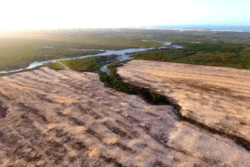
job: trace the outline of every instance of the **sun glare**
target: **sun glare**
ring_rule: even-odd
[[[73,0],[69,1],[49,0],[38,1],[28,0],[15,0],[11,1],[1,1],[0,4],[1,8],[0,12],[1,22],[0,30],[42,29],[65,28],[113,28],[139,26],[164,25],[189,24],[205,23],[208,24],[213,22],[220,23],[224,23],[245,21],[249,22],[249,18],[239,17],[244,12],[247,17],[250,13],[243,3],[240,7],[240,5],[230,3],[223,0],[215,3],[214,0],[209,1],[185,0],[165,1],[167,0],[156,0],[150,3],[140,0],[136,1],[132,0],[123,1],[119,2],[114,0],[97,0],[85,1]]]

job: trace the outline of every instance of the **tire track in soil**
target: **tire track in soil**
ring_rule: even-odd
[[[25,72],[25,76],[21,73],[12,75],[10,80],[6,79],[0,82],[1,90],[7,96],[15,96],[15,99],[5,98],[3,102],[5,106],[10,106],[5,117],[1,118],[0,127],[0,141],[4,154],[8,155],[8,158],[14,162],[16,161],[15,157],[25,162],[26,166],[33,164],[39,164],[43,159],[46,163],[39,166],[67,166],[71,167],[90,166],[105,166],[109,165],[118,166],[138,166],[142,167],[151,166],[160,167],[183,165],[188,160],[197,165],[202,164],[206,164],[212,166],[216,166],[219,162],[208,156],[202,154],[200,157],[193,155],[193,153],[177,147],[169,145],[169,141],[168,130],[176,128],[177,121],[169,115],[171,107],[154,106],[146,103],[139,97],[135,97],[119,92],[114,91],[100,83],[96,83],[95,79],[97,74],[89,73],[87,79],[82,77],[81,73],[70,70],[55,71],[48,68],[41,68],[36,71]],[[118,140],[109,144],[103,140],[115,136]],[[11,84],[8,87],[1,84],[12,83],[13,80],[21,84],[17,85]],[[84,127],[84,131],[77,131],[77,127]],[[194,134],[202,133],[189,128]],[[70,109],[69,113],[65,114],[62,112],[66,109]],[[59,80],[58,84],[53,83],[53,78]],[[169,124],[163,124],[159,119],[163,119]],[[165,133],[160,132],[159,129],[165,129]],[[26,149],[31,149],[31,151],[26,153]],[[173,153],[174,159],[169,158]],[[57,92],[52,92],[49,90],[57,90]],[[46,128],[52,124],[51,129]],[[8,122],[8,127],[3,125]],[[68,78],[59,77],[63,75]],[[19,142],[24,143],[19,146]],[[8,141],[11,143],[4,143]]]

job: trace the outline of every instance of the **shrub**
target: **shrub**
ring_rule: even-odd
[[[108,86],[114,88],[115,90],[125,92],[125,93],[138,95],[144,99],[149,103],[155,105],[162,104],[170,104],[170,103],[166,97],[153,92],[150,92],[148,89],[136,86],[133,86],[129,84],[123,82],[116,72],[116,67],[118,67],[122,65],[124,63],[118,63],[120,64],[114,63],[107,66],[110,71],[110,75],[108,75],[105,73],[100,71],[98,72],[99,76],[99,80],[105,84],[105,86]]]

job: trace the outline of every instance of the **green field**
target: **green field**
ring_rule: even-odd
[[[13,70],[21,68],[26,67],[31,63],[35,61],[40,61],[63,58],[74,57],[85,55],[92,54],[100,53],[96,50],[72,50],[75,49],[117,49],[134,48],[157,47],[162,45],[158,43],[146,43],[139,40],[128,39],[124,38],[112,37],[98,37],[87,35],[83,33],[77,34],[72,33],[59,35],[60,34],[32,33],[23,33],[19,34],[14,34],[7,36],[0,36],[0,71],[4,71]]]

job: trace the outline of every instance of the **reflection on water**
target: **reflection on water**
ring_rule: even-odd
[[[171,45],[173,48],[178,49],[183,49],[183,47],[178,45]]]
[[[0,74],[4,74],[16,72],[24,70],[23,68],[19,69],[10,71],[0,71]]]
[[[171,45],[171,42],[162,42],[162,45]]]
[[[108,68],[107,69],[107,65],[105,65],[100,68],[101,71],[106,73],[106,74],[110,75],[110,72]]]
[[[129,48],[131,49],[119,50],[108,50],[104,53],[98,55],[124,55],[129,53],[138,52],[144,51],[148,49],[146,48]]]

